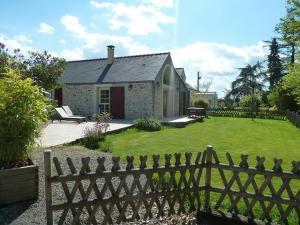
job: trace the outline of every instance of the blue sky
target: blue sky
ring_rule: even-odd
[[[143,0],[119,1],[109,0],[105,1],[95,0],[51,0],[45,1],[28,0],[24,1],[10,0],[1,3],[0,26],[0,41],[7,45],[9,49],[19,48],[25,52],[29,50],[47,50],[55,55],[71,60],[106,57],[106,45],[113,43],[116,47],[116,55],[120,56],[124,55],[143,54],[167,51],[171,53],[175,67],[185,67],[188,82],[192,85],[196,85],[196,72],[200,71],[204,81],[212,80],[210,91],[217,91],[221,97],[238,73],[237,68],[264,58],[267,53],[267,49],[263,41],[275,36],[274,27],[285,14],[285,0]]]

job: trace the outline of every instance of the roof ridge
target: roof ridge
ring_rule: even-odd
[[[170,54],[170,52],[162,52],[160,53],[152,53],[146,54],[134,55],[126,56],[114,57],[117,58],[123,58],[138,57],[150,56],[159,55]]]
[[[170,52],[162,52],[160,53],[155,53],[145,54],[135,55],[123,56],[115,57],[115,59],[129,58],[140,57],[150,56],[161,55],[170,54]],[[95,58],[93,59],[88,59],[78,60],[74,60],[68,61],[68,63],[79,62],[91,61],[102,60],[107,60],[107,58]]]

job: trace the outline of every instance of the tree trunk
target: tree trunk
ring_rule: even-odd
[[[293,43],[291,47],[292,47],[291,54],[291,64],[294,64],[295,60],[295,44]]]

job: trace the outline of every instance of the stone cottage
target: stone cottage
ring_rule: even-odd
[[[131,56],[119,57],[114,57],[114,46],[111,45],[107,47],[107,58],[75,61],[69,61],[67,67],[60,78],[60,82],[64,84],[63,88],[55,90],[55,98],[59,105],[68,105],[76,114],[85,115],[92,115],[96,113],[111,112],[113,119],[135,119],[143,117],[153,116],[159,119],[184,115],[185,111],[189,104],[189,90],[185,83],[185,75],[179,75],[173,64],[170,53],[163,53]]]

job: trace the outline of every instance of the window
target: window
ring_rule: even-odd
[[[163,79],[163,84],[168,85],[172,84],[171,83],[171,71],[170,67],[167,67],[164,72]]]
[[[107,89],[100,89],[99,96],[99,108],[100,114],[106,112],[110,112],[110,91]]]

